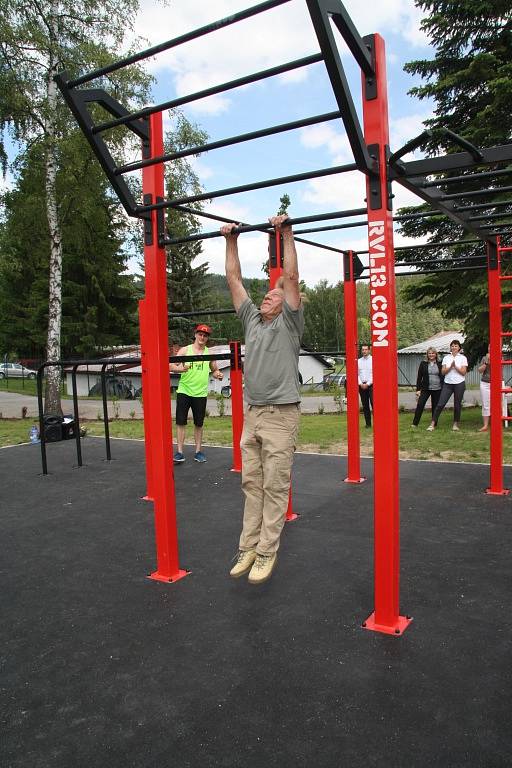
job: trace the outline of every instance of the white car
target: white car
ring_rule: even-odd
[[[36,379],[36,372],[18,363],[0,363],[0,379],[11,378],[19,378]]]

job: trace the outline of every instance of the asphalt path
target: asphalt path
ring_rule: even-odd
[[[37,397],[29,395],[0,391],[0,418],[22,418],[22,409],[27,408],[26,416],[31,419],[38,416]],[[321,396],[311,396],[303,395],[301,403],[301,409],[303,413],[317,413],[323,409],[323,412],[330,413],[336,412],[337,406],[332,395],[326,394]],[[109,416],[113,418],[117,415],[120,418],[131,418],[140,419],[143,415],[142,405],[139,400],[119,400],[115,405],[109,401]],[[102,400],[79,399],[79,418],[92,419],[102,418]],[[401,392],[399,394],[399,405],[408,410],[413,410],[416,402],[414,392]],[[219,415],[219,403],[213,398],[208,398],[207,408],[210,415]],[[73,409],[72,400],[62,399],[63,412],[72,414]],[[231,399],[223,399],[225,416],[231,414]],[[476,392],[469,392],[465,399],[467,404],[474,405],[474,398],[478,396]],[[118,415],[114,412],[118,408]]]

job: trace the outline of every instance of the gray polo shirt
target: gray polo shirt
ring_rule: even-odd
[[[243,325],[245,334],[245,354],[244,369],[245,399],[249,405],[287,404],[300,402],[298,367],[300,343],[304,328],[304,314],[302,305],[295,311],[284,301],[282,313],[269,323],[264,323],[259,310],[248,297],[240,307],[237,313]]]

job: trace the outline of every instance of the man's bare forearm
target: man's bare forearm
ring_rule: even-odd
[[[242,282],[242,276],[239,258],[237,240],[228,238],[226,240],[226,254],[225,265],[226,277],[229,285],[233,282]]]
[[[282,228],[283,242],[283,274],[286,279],[298,281],[299,279],[297,255],[293,233],[291,227],[285,227]]]

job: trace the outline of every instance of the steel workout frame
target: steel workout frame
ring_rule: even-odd
[[[366,177],[366,207],[291,220],[293,224],[366,215],[365,221],[325,228],[367,225],[374,376],[374,612],[363,624],[365,628],[399,636],[412,620],[399,612],[399,495],[397,398],[395,273],[391,184],[397,182],[416,194],[434,210],[412,216],[443,214],[474,238],[466,243],[481,241],[486,247],[490,290],[491,398],[492,414],[500,413],[502,338],[512,333],[502,331],[501,312],[512,305],[502,303],[500,289],[501,269],[501,257],[512,248],[501,248],[499,235],[510,232],[503,220],[512,214],[512,200],[504,201],[502,195],[512,190],[512,185],[475,189],[484,179],[493,184],[498,177],[512,173],[506,166],[512,159],[512,144],[480,150],[447,129],[439,138],[460,150],[432,158],[405,162],[402,157],[435,136],[425,132],[394,153],[389,150],[388,107],[384,40],[376,33],[361,38],[340,0],[305,0],[321,52],[131,113],[100,88],[81,87],[118,69],[282,5],[290,0],[269,0],[72,80],[65,71],[56,78],[61,91],[128,214],[143,220],[146,295],[140,304],[141,342],[148,386],[144,392],[146,437],[151,432],[150,459],[152,466],[158,568],[150,577],[165,582],[176,581],[187,573],[179,567],[172,454],[165,246],[185,241],[167,237],[164,210],[169,208],[222,221],[222,217],[200,212],[189,206],[197,201],[359,169]],[[338,110],[168,154],[163,153],[162,111],[321,61],[328,74]],[[342,119],[354,157],[354,163],[173,199],[164,199],[164,164],[174,159],[326,121]],[[117,167],[103,135],[122,125],[142,140],[142,161]],[[359,122],[331,25],[336,26],[360,68],[362,80],[363,129]],[[500,419],[491,419],[491,493],[503,493]],[[143,173],[143,202],[135,201],[122,175],[140,168]],[[353,285],[357,274],[351,252],[345,260],[346,289]],[[347,341],[347,370],[354,380],[356,350]],[[451,195],[446,186],[454,182],[468,182],[468,192]],[[347,327],[355,327],[355,305],[348,297],[346,308]],[[95,105],[101,106],[112,118],[97,124],[93,117]],[[268,224],[240,225],[239,231],[269,230]],[[198,239],[220,236],[218,231],[187,238]],[[476,206],[467,201],[480,196],[488,198]],[[433,245],[439,248],[461,242],[456,240]],[[484,172],[474,172],[481,166],[490,168]]]

